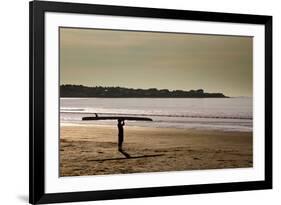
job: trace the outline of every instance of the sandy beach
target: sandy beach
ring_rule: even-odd
[[[104,125],[100,126],[94,125],[89,126],[82,125],[80,126],[61,126],[60,153],[60,176],[72,176],[95,175],[147,172],[172,171],[227,168],[235,168],[252,167],[253,160],[252,151],[252,132],[246,132],[201,131],[193,129],[153,128],[136,127],[130,126],[125,127],[125,138],[123,146],[124,151],[131,156],[127,158],[117,150],[117,130],[116,126]]]

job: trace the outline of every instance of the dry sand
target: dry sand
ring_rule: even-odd
[[[94,175],[146,172],[169,171],[191,170],[204,169],[233,168],[252,167],[253,160],[252,149],[252,132],[246,132],[202,131],[187,129],[153,128],[146,128],[125,126],[125,138],[123,148],[131,157],[129,159],[117,150],[117,126],[92,126],[61,126],[60,153],[60,176],[71,176]]]

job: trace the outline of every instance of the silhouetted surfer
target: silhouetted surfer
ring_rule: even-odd
[[[124,131],[123,127],[125,124],[124,120],[118,119],[118,126],[117,124],[118,128],[118,150],[120,151],[122,150],[122,146],[124,138]]]
[[[82,120],[117,120],[118,122],[117,126],[118,128],[118,150],[124,155],[128,158],[131,156],[122,149],[122,145],[124,140],[124,128],[123,128],[125,124],[124,120],[141,121],[152,121],[152,119],[151,118],[141,117],[123,116],[102,116],[100,117],[97,113],[93,113],[95,114],[95,117],[82,117]]]

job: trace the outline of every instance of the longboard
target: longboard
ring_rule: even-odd
[[[83,117],[82,120],[124,120],[139,121],[154,121],[150,118],[142,117],[137,117],[121,116],[105,116],[99,117],[100,116],[96,117]]]

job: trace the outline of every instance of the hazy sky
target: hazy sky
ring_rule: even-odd
[[[153,88],[174,90],[179,89],[185,90],[198,89],[202,88],[207,92],[221,92],[228,96],[252,96],[252,69],[253,65],[252,60],[252,37],[246,37],[221,36],[213,35],[202,35],[148,32],[116,31],[110,30],[82,29],[60,28],[60,84],[80,84],[88,86],[117,86],[133,88]]]

